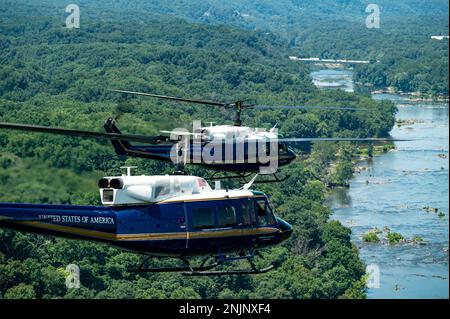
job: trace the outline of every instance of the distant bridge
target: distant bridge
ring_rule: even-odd
[[[337,63],[358,64],[368,64],[372,62],[365,60],[357,60],[337,59],[324,59],[312,57],[308,58],[302,58],[294,56],[289,56],[289,59],[297,61],[311,62],[316,63]],[[377,60],[376,63],[377,63],[381,62]]]
[[[431,39],[436,40],[441,40],[439,41],[446,39],[448,40],[449,38],[449,36],[445,36],[439,35],[441,36],[431,36]]]

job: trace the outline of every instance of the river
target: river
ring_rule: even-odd
[[[328,200],[334,212],[333,217],[352,229],[352,239],[359,249],[361,258],[374,272],[367,294],[368,298],[449,298],[449,159],[449,109],[447,104],[423,103],[407,103],[402,96],[386,94],[373,95],[373,99],[390,99],[398,106],[397,119],[408,120],[407,125],[395,126],[391,132],[391,137],[413,139],[408,142],[395,142],[396,149],[358,164],[360,170],[351,181],[349,189],[334,189]],[[323,88],[343,88],[348,91],[353,91],[353,83],[346,83],[351,81],[351,70],[320,70],[311,74],[316,85]],[[405,244],[390,245],[383,241],[378,243],[364,243],[361,236],[376,227],[385,231],[378,236],[385,237],[388,231],[401,233],[407,240]],[[408,242],[415,236],[420,236],[425,241],[421,244]],[[424,209],[424,207],[437,208],[441,214]]]

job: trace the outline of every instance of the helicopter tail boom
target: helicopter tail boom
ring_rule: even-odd
[[[109,207],[93,206],[60,205],[34,204],[0,203],[0,227],[26,231],[41,234],[68,238],[87,239],[102,241],[110,241],[115,239],[117,231],[117,219],[116,215]]]
[[[131,149],[132,147],[131,143],[125,140],[111,140],[111,142],[116,153],[116,154],[121,155],[127,155],[126,149]],[[105,131],[108,133],[122,134],[121,132],[115,124],[113,119],[112,118],[108,118],[105,123],[104,126]]]

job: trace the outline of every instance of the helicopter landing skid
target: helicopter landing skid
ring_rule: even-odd
[[[235,275],[254,274],[258,274],[265,273],[272,270],[277,266],[274,262],[269,266],[261,269],[257,267],[253,261],[253,259],[256,255],[262,258],[264,257],[257,251],[250,250],[248,254],[244,254],[242,251],[237,257],[229,257],[221,255],[214,257],[218,266],[228,261],[247,260],[250,265],[250,269],[224,270],[205,270],[207,271],[197,270],[181,272],[184,276],[204,276],[227,275]]]
[[[253,175],[252,173],[246,173],[234,175],[228,176],[226,175],[216,176],[223,172],[216,171],[218,172],[214,172],[211,176],[206,178],[208,180],[216,180],[233,179],[237,179],[237,178],[245,180],[247,178]]]
[[[155,272],[153,273],[162,272],[183,272],[206,271],[215,267],[219,264],[216,262],[206,265],[206,263],[210,258],[210,256],[206,257],[198,267],[193,267],[186,258],[182,257],[178,257],[184,264],[186,266],[178,267],[171,267],[149,268],[144,268],[144,266],[149,259],[154,258],[154,256],[147,256],[140,265],[138,269],[130,269],[129,272]]]
[[[276,268],[276,264],[274,263],[267,267],[259,269],[253,261],[255,254],[261,257],[263,256],[258,252],[251,251],[246,255],[241,254],[239,257],[229,257],[221,255],[217,256],[209,256],[203,259],[199,267],[193,267],[185,257],[177,257],[183,262],[185,266],[179,267],[144,268],[145,263],[153,256],[146,257],[139,267],[138,269],[129,270],[132,272],[148,272],[152,273],[165,272],[180,272],[186,276],[205,276],[228,275],[260,274],[270,271]],[[250,265],[250,269],[224,270],[211,270],[216,267],[230,261],[236,261],[239,260],[247,260]],[[208,264],[207,263],[212,257],[215,261]]]
[[[254,174],[252,173],[245,173],[236,175],[228,176],[217,176],[219,172],[216,172],[210,176],[205,179],[209,180],[213,180],[211,181],[217,180],[230,179],[234,179],[241,178],[244,183],[248,183],[249,182],[248,178]],[[289,175],[281,176],[281,177],[276,174],[278,173],[273,173],[275,174],[269,174],[273,176],[273,179],[268,179],[258,180],[254,181],[255,184],[272,183],[281,182],[286,180],[291,176]],[[263,176],[265,175],[261,175],[259,176]]]

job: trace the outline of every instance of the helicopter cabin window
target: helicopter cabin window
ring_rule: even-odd
[[[258,225],[261,226],[265,226],[272,225],[276,224],[276,222],[272,212],[267,202],[263,199],[256,201],[256,205],[258,220]]]
[[[219,227],[229,227],[237,225],[236,211],[234,207],[232,206],[224,206],[222,207],[218,207],[217,210],[218,215]]]
[[[215,227],[214,220],[214,209],[212,208],[196,208],[192,210],[193,216],[193,227],[196,229],[204,229],[213,228]]]

